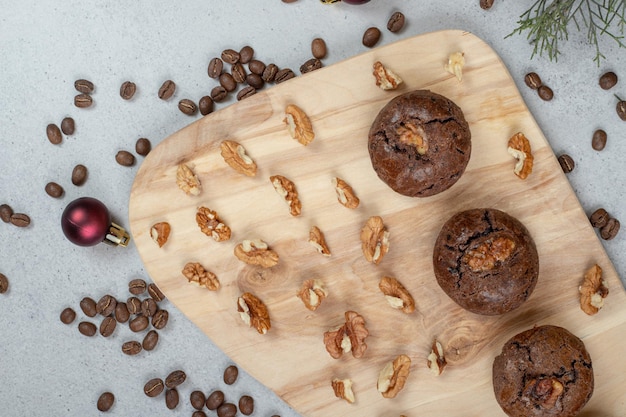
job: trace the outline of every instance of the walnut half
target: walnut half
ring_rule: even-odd
[[[373,74],[375,78],[376,85],[383,90],[396,90],[403,81],[399,76],[389,69],[384,66],[380,61],[376,61],[373,65]]]
[[[401,391],[405,384],[410,372],[411,360],[407,355],[401,354],[392,361],[386,364],[384,368],[380,371],[377,383],[377,390],[386,398],[394,398]]]
[[[441,374],[447,364],[444,354],[443,348],[439,341],[435,339],[433,342],[431,352],[427,359],[427,364],[432,373],[437,376]]]
[[[256,239],[252,240],[245,240],[243,241],[235,247],[234,252],[235,256],[240,260],[251,265],[257,265],[266,268],[272,267],[278,264],[279,258],[278,254],[274,251],[261,239]]]
[[[448,58],[448,62],[444,65],[444,69],[455,76],[459,82],[462,81],[462,71],[465,64],[464,52],[455,52],[450,54]]]
[[[157,243],[159,247],[163,247],[163,246],[167,241],[171,232],[171,227],[169,223],[165,222],[158,222],[153,225],[150,230],[150,235],[153,240]]]
[[[221,220],[216,212],[206,207],[199,207],[196,214],[196,221],[202,232],[208,236],[212,237],[217,242],[228,240],[231,236],[231,229],[225,224]]]
[[[415,303],[413,298],[406,288],[396,279],[392,277],[384,276],[379,283],[379,288],[384,295],[387,301],[391,307],[402,310],[405,313],[412,313],[415,309]]]
[[[194,262],[189,262],[183,267],[182,274],[187,278],[189,282],[208,289],[212,291],[217,291],[220,287],[220,283],[216,275],[211,272],[206,270],[200,263]]]
[[[514,168],[514,173],[521,179],[526,179],[532,172],[534,159],[531,150],[529,140],[520,132],[509,138],[507,152],[518,160]]]
[[[178,166],[176,174],[176,180],[178,187],[182,190],[187,194],[196,196],[200,194],[201,190],[201,185],[200,181],[197,176],[192,170],[189,166],[183,163]]]
[[[237,142],[230,140],[226,140],[220,143],[221,154],[225,162],[231,167],[238,172],[251,177],[255,176],[257,171],[257,164],[247,154],[245,148]]]
[[[346,400],[347,402],[351,404],[355,402],[355,397],[352,388],[352,379],[342,379],[334,378],[331,383],[334,392],[336,397]]]
[[[369,262],[379,264],[389,249],[389,234],[384,225],[382,218],[378,216],[374,216],[369,218],[362,230],[360,236],[362,244],[362,249],[365,259]]]
[[[369,333],[365,326],[365,321],[363,317],[354,311],[346,311],[344,315],[345,317],[345,323],[338,328],[324,333],[324,342],[326,349],[333,358],[338,359],[345,353],[351,352],[355,358],[361,358],[364,354],[367,348],[365,341]]]
[[[287,125],[288,130],[291,137],[303,145],[306,146],[314,140],[315,136],[310,119],[304,111],[299,107],[293,104],[286,105],[285,114],[285,119],[283,120]]]
[[[595,315],[604,306],[604,299],[608,296],[609,290],[605,282],[602,278],[602,269],[596,264],[585,273],[583,282],[581,286],[579,286],[580,300],[580,307],[587,315]]]
[[[353,209],[357,208],[361,202],[354,192],[351,186],[342,179],[335,176],[332,180],[337,196],[339,203],[348,208]]]
[[[306,308],[314,312],[321,304],[328,294],[324,286],[322,281],[318,279],[308,279],[303,282],[301,287],[297,295],[303,302]]]
[[[309,233],[309,243],[316,248],[318,252],[325,256],[331,256],[331,252],[326,243],[325,238],[321,230],[316,226],[312,226]]]
[[[299,199],[297,190],[294,183],[282,175],[270,176],[270,180],[274,188],[289,207],[289,211],[292,216],[300,216],[302,205]]]
[[[241,318],[249,327],[253,327],[261,334],[265,334],[270,330],[271,326],[270,317],[267,308],[263,302],[254,295],[248,292],[244,292],[237,300],[237,310],[239,313]]]

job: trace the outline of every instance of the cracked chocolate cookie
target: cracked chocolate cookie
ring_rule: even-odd
[[[434,245],[433,257],[434,271],[438,284],[449,297],[462,307],[474,313],[485,315],[498,315],[516,309],[528,299],[534,289],[538,277],[539,265],[538,254],[533,240],[525,226],[517,219],[499,210],[488,208],[479,208],[460,212],[451,217],[443,226]]]
[[[469,162],[471,151],[471,133],[462,111],[454,102],[443,96],[427,90],[415,90],[396,97],[383,107],[372,124],[369,132],[368,147],[372,165],[379,178],[395,191],[406,196],[417,197],[425,197],[434,195],[446,190],[459,180]]]
[[[501,354],[494,359],[492,372],[493,386],[496,399],[505,413],[512,417],[571,417],[577,415],[593,394],[594,386],[594,378],[591,359],[582,341],[563,327],[544,325],[519,333],[504,344]]]

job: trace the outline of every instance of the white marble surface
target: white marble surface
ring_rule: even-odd
[[[113,248],[102,244],[88,249],[72,245],[61,235],[60,216],[66,205],[75,198],[89,195],[105,202],[117,221],[127,227],[128,196],[138,165],[130,168],[117,165],[113,157],[120,148],[133,151],[136,138],[148,137],[154,145],[197,118],[184,115],[175,106],[181,97],[197,100],[217,83],[206,76],[207,63],[224,49],[252,45],[259,59],[296,70],[310,55],[310,41],[317,36],[326,39],[329,52],[323,63],[329,65],[366,50],[360,43],[364,29],[376,25],[384,32],[380,45],[426,32],[449,28],[469,30],[488,42],[502,56],[530,109],[557,154],[568,153],[575,159],[576,169],[567,177],[588,214],[602,205],[616,218],[626,221],[624,157],[626,153],[626,123],[616,117],[614,93],[626,98],[626,52],[611,41],[602,41],[607,59],[596,65],[593,50],[577,32],[572,33],[557,64],[541,57],[530,60],[532,48],[523,36],[506,37],[531,1],[498,1],[491,11],[479,9],[478,0],[420,2],[405,0],[374,0],[363,6],[340,4],[325,6],[316,0],[300,0],[292,4],[269,0],[156,2],[152,1],[0,0],[0,202],[30,215],[33,224],[23,230],[0,222],[0,271],[10,279],[10,290],[0,297],[0,402],[3,416],[74,416],[97,415],[96,400],[101,392],[111,390],[117,397],[110,415],[192,415],[188,396],[192,390],[224,389],[227,399],[236,402],[241,394],[252,394],[256,400],[255,416],[296,416],[295,411],[244,372],[234,386],[224,386],[220,373],[231,361],[171,304],[163,303],[171,318],[156,350],[132,358],[121,353],[120,345],[134,336],[124,325],[110,338],[80,336],[75,325],[84,317],[78,306],[82,296],[97,298],[108,293],[125,300],[129,279],[140,277],[149,281],[135,247]],[[154,400],[143,395],[143,384],[152,377],[164,377],[173,369],[185,369],[189,378],[181,388],[181,403],[173,413],[165,408],[163,397]],[[49,143],[44,132],[48,123],[58,123],[67,115],[76,120],[76,133],[56,146]],[[95,83],[94,107],[82,110],[73,106],[74,79],[87,78]],[[626,232],[622,231],[615,240],[602,242],[622,278],[626,277]],[[534,69],[555,92],[554,100],[546,103],[524,85],[523,76]],[[402,33],[393,34],[384,29],[388,18],[395,9],[404,12],[408,21]],[[609,93],[597,87],[598,76],[608,69],[625,78]],[[173,79],[179,87],[173,100],[164,103],[155,94],[165,79]],[[71,168],[79,162],[89,167],[89,178],[81,188],[70,183]],[[595,152],[590,145],[592,132],[601,127],[610,137],[605,151]],[[124,80],[136,81],[139,93],[128,103],[119,97],[119,87]],[[56,181],[66,189],[62,199],[54,200],[43,191],[47,181]],[[68,305],[78,312],[78,320],[68,327],[59,321],[59,312]]]

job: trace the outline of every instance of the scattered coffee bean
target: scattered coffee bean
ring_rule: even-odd
[[[230,73],[226,72],[225,72],[220,75],[219,80],[220,84],[226,91],[231,92],[235,90],[237,86],[237,84],[233,77]]]
[[[526,73],[524,80],[527,86],[532,89],[536,90],[543,85],[540,76],[535,72],[531,72],[527,74]]]
[[[159,378],[153,378],[147,382],[144,386],[144,393],[149,397],[156,397],[161,394],[164,388],[164,382]]]
[[[593,134],[592,139],[592,148],[597,151],[600,151],[604,149],[606,145],[607,139],[607,135],[605,131],[601,129],[597,129]]]
[[[494,0],[480,0],[480,7],[483,9],[487,10],[491,8],[493,6]]]
[[[319,59],[315,58],[314,58],[307,60],[304,64],[300,66],[300,72],[303,74],[310,72],[314,70],[319,69],[322,67],[322,63]]]
[[[120,90],[120,94],[121,98],[125,100],[129,100],[132,99],[136,92],[136,84],[130,81],[126,81],[121,85]]]
[[[30,225],[31,221],[29,216],[23,213],[16,213],[12,214],[10,219],[10,223],[18,227],[27,227]]]
[[[254,409],[254,400],[251,396],[245,395],[244,395],[240,397],[238,405],[239,405],[239,410],[242,414],[246,415],[250,415],[253,413]]]
[[[122,302],[117,302],[115,310],[115,319],[116,319],[118,323],[126,323],[130,318],[130,314],[127,307],[126,303]]]
[[[47,137],[50,142],[51,143],[56,145],[61,143],[62,141],[62,136],[61,131],[57,125],[52,123],[47,125],[46,130]]]
[[[93,299],[89,297],[84,297],[80,302],[80,307],[84,314],[89,317],[95,317],[97,313],[96,303]]]
[[[62,197],[64,193],[64,189],[60,185],[55,182],[50,182],[46,184],[45,188],[45,192],[50,196],[54,198],[58,198]]]
[[[72,308],[68,307],[61,311],[60,318],[61,322],[65,324],[70,324],[74,321],[76,317],[76,313],[75,312]],[[1,280],[2,282],[1,275],[0,278],[0,293],[2,293],[2,285]]]
[[[71,177],[71,181],[73,185],[80,186],[82,185],[86,182],[88,174],[87,168],[83,165],[81,164],[77,164],[73,169]]]
[[[221,86],[217,86],[212,89],[210,95],[213,101],[216,102],[220,102],[227,98],[228,93],[225,88],[220,85]]]
[[[563,154],[558,157],[558,161],[564,173],[570,173],[575,167],[575,163],[573,159],[568,155],[567,154]]]
[[[192,100],[188,99],[183,99],[179,101],[178,106],[179,110],[183,113],[190,116],[195,115],[197,111],[197,106]]]
[[[618,77],[617,76],[614,72],[610,71],[601,75],[599,79],[599,84],[601,88],[605,90],[609,90],[610,89],[616,85],[618,81]]]
[[[224,402],[225,398],[224,393],[220,390],[215,390],[208,396],[205,404],[208,409],[211,410],[217,410]]]
[[[140,138],[136,141],[135,148],[136,153],[142,156],[146,156],[151,150],[151,144],[148,138]]]
[[[176,84],[171,80],[166,80],[161,86],[158,91],[158,97],[163,100],[168,100],[174,95],[176,88]]]
[[[186,375],[184,371],[180,370],[177,370],[173,371],[166,377],[165,382],[165,386],[168,388],[174,388],[182,384],[186,379]]]
[[[135,156],[131,153],[125,150],[121,150],[119,151],[118,151],[115,157],[116,162],[120,165],[128,167],[133,166],[135,163]]]
[[[252,60],[254,53],[254,49],[246,44],[239,52],[240,58],[239,57],[239,62],[243,64],[247,64]]]
[[[390,32],[395,33],[399,32],[404,26],[405,22],[405,18],[404,14],[398,11],[395,11],[390,17],[387,23],[387,28]]]
[[[84,321],[79,323],[78,328],[79,332],[84,335],[90,337],[95,335],[97,331],[97,329],[96,325],[90,322],[89,322]]]
[[[190,394],[190,402],[193,408],[197,410],[201,410],[204,408],[206,400],[205,394],[202,391],[196,390]]]
[[[243,65],[239,62],[235,64],[234,64],[231,69],[231,73],[233,78],[237,83],[241,83],[245,82],[245,81],[247,74],[245,69]]]
[[[179,395],[178,391],[174,388],[170,389],[167,389],[165,393],[165,397],[166,407],[171,410],[175,409],[178,405],[179,401]]]
[[[253,73],[251,73],[246,76],[246,80],[245,80],[248,85],[258,90],[262,88],[264,84],[264,82],[261,76],[257,74]]]
[[[240,54],[232,49],[225,49],[221,54],[221,59],[225,62],[232,65],[238,63],[240,58]]]
[[[130,330],[136,333],[144,330],[148,327],[149,323],[149,319],[142,315],[140,315],[130,320],[129,325]]]
[[[127,341],[129,342],[125,342],[122,346],[122,352],[130,356],[135,355],[141,352],[142,350],[142,344],[137,341]]]
[[[616,106],[616,112],[618,116],[621,120],[626,121],[626,101],[624,100],[619,100]]]
[[[96,305],[96,309],[97,313],[105,317],[111,316],[115,310],[116,305],[118,301],[112,296],[107,294],[107,295],[102,296]]]
[[[199,108],[200,114],[204,116],[211,113],[213,111],[214,107],[214,103],[211,97],[209,96],[203,96],[199,101]]]
[[[79,79],[74,82],[75,89],[79,92],[83,93],[90,94],[94,91],[94,85],[91,81],[84,79]]]
[[[0,205],[0,218],[3,222],[8,223],[10,222],[10,219],[13,213],[13,209],[7,204],[4,204]]]
[[[81,108],[86,108],[90,107],[93,103],[93,99],[92,99],[91,95],[82,93],[77,95],[74,98],[74,103],[76,107]]]
[[[192,417],[207,417],[206,413],[200,410],[197,410],[192,413]]]
[[[62,121],[60,126],[63,133],[67,135],[73,135],[75,131],[75,122],[73,118],[69,117],[65,117]]]
[[[140,295],[146,292],[147,286],[147,284],[145,280],[138,278],[130,281],[128,285],[129,292],[134,295]]]
[[[224,372],[223,377],[224,382],[228,385],[231,385],[235,383],[238,377],[238,370],[237,366],[233,365],[231,365],[226,368]]]
[[[265,69],[266,69],[266,66],[262,61],[254,59],[248,63],[248,68],[251,73],[259,75],[262,75]]]
[[[143,349],[147,351],[150,351],[154,349],[158,343],[159,337],[158,333],[154,330],[150,330],[143,339],[142,344]]]
[[[208,75],[210,78],[217,79],[221,74],[223,70],[223,61],[219,58],[215,57],[209,62],[208,69]]]
[[[545,101],[549,101],[553,99],[554,94],[551,88],[545,85],[542,85],[538,87],[537,91],[540,98]]]
[[[140,314],[141,312],[141,301],[136,297],[129,297],[126,303],[128,310],[130,314]]]
[[[274,81],[279,70],[277,66],[275,64],[271,63],[266,66],[264,70],[263,69],[262,77],[265,82],[272,82]]]
[[[235,404],[229,403],[223,403],[222,405],[218,407],[217,412],[217,416],[220,417],[235,417],[237,413],[237,408]]]
[[[101,322],[99,330],[100,334],[104,337],[108,337],[112,335],[115,330],[117,322],[114,318],[109,316],[110,317],[105,317],[103,321]]]
[[[373,47],[379,42],[381,35],[381,33],[379,29],[375,27],[369,27],[364,33],[362,39],[362,44],[367,47],[369,48]]]
[[[599,208],[592,213],[590,217],[590,222],[592,226],[596,228],[600,228],[604,227],[607,223],[610,217],[607,211],[603,208]]]
[[[256,94],[256,90],[255,88],[251,86],[246,86],[248,87],[245,87],[239,91],[236,97],[239,101],[246,98]]]
[[[311,44],[311,51],[314,58],[321,59],[325,58],[327,54],[327,47],[325,41],[321,38],[314,38]]]
[[[7,292],[8,291],[9,283],[8,279],[4,274],[0,273],[0,294],[3,294]],[[61,316],[62,318],[62,322],[63,320],[63,312]]]
[[[614,238],[618,234],[620,227],[620,222],[614,218],[610,218],[604,226],[600,230],[600,236],[605,240],[610,240]]]
[[[169,317],[169,313],[165,310],[158,310],[152,317],[152,325],[154,328],[159,330],[164,328],[167,324]]]
[[[155,300],[151,298],[147,298],[142,301],[141,310],[141,314],[146,317],[151,317],[157,312],[158,308],[157,304]]]
[[[114,395],[110,392],[103,392],[99,397],[97,401],[97,409],[102,412],[106,412],[110,410],[114,403],[115,399]]]
[[[279,70],[276,74],[274,78],[274,82],[279,83],[286,81],[295,77],[295,73],[290,69],[289,68],[285,68],[280,70]]]
[[[164,294],[161,291],[156,284],[152,283],[151,282],[148,286],[148,293],[157,303],[162,301],[166,298]]]

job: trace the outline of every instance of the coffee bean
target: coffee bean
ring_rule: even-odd
[[[62,141],[62,136],[61,131],[59,128],[56,124],[48,124],[46,128],[46,132],[48,140],[53,144],[60,144]]]
[[[0,205],[0,218],[3,222],[8,223],[10,222],[10,219],[13,213],[13,209],[7,204],[4,204]]]
[[[239,62],[243,64],[247,64],[252,60],[254,53],[254,49],[246,44],[239,52],[240,58],[239,57]]]
[[[150,330],[143,339],[142,344],[143,349],[147,351],[150,351],[154,349],[158,343],[159,337],[158,333],[154,330]]]
[[[204,116],[212,112],[214,108],[214,103],[211,97],[209,96],[203,96],[199,101],[199,109],[200,113]]]
[[[277,66],[275,64],[271,63],[266,66],[264,70],[263,69],[262,77],[265,82],[273,82],[279,70]]]
[[[250,86],[258,90],[262,88],[264,84],[264,82],[261,76],[257,74],[253,73],[251,73],[247,75],[246,79],[246,83]]]
[[[610,71],[601,75],[599,79],[599,84],[602,89],[606,90],[610,89],[616,85],[618,81],[618,77],[617,76],[614,72]]]
[[[618,116],[621,120],[626,121],[626,101],[622,100],[621,100],[617,103],[616,108],[616,112]]]
[[[573,159],[568,155],[567,154],[563,154],[558,157],[558,161],[564,173],[570,173],[575,167],[575,163]]]
[[[171,410],[175,409],[178,405],[179,401],[179,395],[178,391],[174,388],[170,389],[168,389],[165,393],[165,397],[166,407]]]
[[[327,54],[327,47],[325,41],[321,38],[314,38],[311,44],[311,51],[314,58],[321,59],[325,58]]]
[[[303,74],[307,73],[320,68],[322,67],[322,63],[319,59],[315,58],[314,58],[307,60],[304,64],[300,66],[300,72]]]
[[[125,302],[117,302],[115,310],[115,319],[116,319],[118,323],[125,323],[129,320],[130,316],[127,306]]]
[[[72,308],[68,307],[61,312],[60,317],[61,322],[65,324],[70,324],[74,321],[76,317],[76,313],[75,312]],[[2,293],[2,284],[1,273],[0,276],[0,293]]]
[[[226,368],[224,372],[223,377],[224,382],[228,385],[231,385],[235,383],[238,377],[238,370],[237,366],[233,365],[231,365]]]
[[[151,317],[157,312],[158,308],[158,307],[155,300],[151,298],[147,298],[142,301],[141,310],[141,314],[146,317]]]
[[[192,413],[192,417],[207,417],[206,413],[200,410],[197,410]]]
[[[255,94],[256,93],[256,89],[255,88],[251,86],[247,86],[238,92],[237,96],[237,100],[241,100],[251,96]]]
[[[233,77],[230,73],[225,72],[220,75],[219,80],[220,84],[226,91],[231,92],[235,90],[237,85],[237,84]]]
[[[254,399],[250,396],[246,395],[242,395],[244,396],[241,396],[238,403],[240,412],[245,415],[250,415],[253,413],[254,409]]]
[[[99,301],[97,302],[96,307],[97,313],[105,317],[112,315],[115,310],[116,305],[118,301],[112,296],[107,294],[101,297]]]
[[[218,407],[217,412],[217,416],[220,417],[232,417],[236,416],[237,412],[237,408],[235,404],[229,403],[223,403],[222,405]]]
[[[537,91],[540,98],[545,101],[549,101],[553,99],[554,94],[552,90],[552,89],[545,85],[542,85],[538,87]]]
[[[524,80],[527,86],[532,89],[537,90],[540,86],[541,88],[542,82],[540,76],[535,72],[531,72],[526,74]]]
[[[45,192],[50,196],[54,198],[58,198],[62,197],[64,193],[64,189],[60,185],[55,182],[50,182],[46,184],[45,188]]]
[[[127,341],[129,342],[125,342],[122,346],[122,352],[130,356],[135,355],[141,352],[142,348],[142,345],[137,341]]]
[[[276,73],[274,80],[275,83],[281,83],[295,77],[295,73],[290,69],[289,68],[285,68],[280,70]]]
[[[75,88],[78,92],[90,94],[94,91],[94,85],[91,81],[84,79],[79,79],[74,82],[74,84]]]
[[[73,118],[69,117],[65,117],[62,121],[60,127],[61,125],[61,130],[64,134],[68,135],[72,135],[75,131],[75,122]]]
[[[232,49],[225,49],[221,54],[221,59],[225,62],[232,65],[232,64],[236,64],[239,60],[240,58],[240,54]]]
[[[81,94],[76,95],[74,98],[74,103],[76,107],[81,108],[86,108],[90,107],[93,103],[93,101],[92,97],[88,94],[81,93]]]
[[[167,324],[169,317],[169,313],[165,310],[158,310],[152,317],[152,325],[154,328],[159,330],[164,328]]]
[[[161,378],[153,378],[147,382],[144,386],[144,393],[149,397],[156,397],[161,394],[164,388],[164,384]]]
[[[79,323],[78,328],[79,332],[84,335],[90,337],[95,335],[97,331],[97,329],[96,325],[90,322],[89,322],[84,321]]]
[[[404,14],[398,11],[397,11],[392,14],[387,23],[387,28],[390,32],[395,33],[399,32],[404,26],[405,22],[405,18]]]
[[[174,388],[182,384],[186,379],[186,375],[184,371],[180,370],[175,370],[168,375],[165,380],[165,386],[168,388]]]
[[[134,165],[135,163],[135,158],[133,154],[125,150],[121,150],[119,151],[118,151],[115,157],[116,162],[120,165],[129,167]]]
[[[493,6],[494,0],[480,0],[480,7],[483,9],[487,10],[491,8]]]
[[[97,403],[97,409],[102,412],[106,412],[110,410],[114,403],[115,399],[114,395],[110,392],[103,392],[99,397]]]
[[[243,65],[239,62],[239,63],[234,64],[231,69],[231,73],[235,82],[240,83],[246,82],[245,81],[247,73]]]
[[[216,102],[220,102],[227,98],[228,93],[225,88],[220,85],[221,86],[217,86],[212,89],[210,95],[213,101]]]
[[[129,325],[130,330],[136,333],[144,330],[148,327],[149,323],[149,319],[142,315],[140,315],[130,320]]]
[[[128,285],[129,292],[134,295],[139,295],[143,294],[146,290],[147,288],[147,284],[145,280],[138,278],[130,281]]]
[[[121,85],[120,90],[120,94],[121,98],[125,100],[129,100],[132,99],[136,92],[136,84],[130,81],[126,81]]]
[[[262,61],[254,59],[248,63],[248,68],[251,73],[259,75],[262,75],[265,69],[266,69],[266,66]]]
[[[0,273],[0,294],[4,294],[8,291],[9,283],[8,279],[4,274]],[[62,311],[61,316],[61,320],[63,321],[64,316]],[[66,313],[66,318],[67,317],[69,318],[67,315],[70,313]],[[73,321],[73,319],[69,322]],[[74,315],[75,317],[75,312]]]
[[[163,100],[167,100],[171,98],[174,94],[176,89],[176,84],[171,80],[166,80],[161,86],[158,91],[158,97]]]
[[[183,99],[179,101],[178,106],[179,110],[183,113],[190,116],[196,114],[197,110],[197,106],[192,100],[188,99]]]
[[[157,303],[162,301],[166,298],[164,294],[161,291],[156,284],[152,283],[148,285],[148,293]]]
[[[79,186],[83,185],[86,182],[88,174],[87,168],[83,165],[81,164],[77,164],[73,169],[71,177],[71,181],[74,185]]]
[[[151,150],[151,144],[148,138],[140,138],[136,141],[135,148],[136,153],[142,156],[146,156]]]
[[[141,301],[136,297],[129,297],[126,303],[128,310],[130,314],[140,314],[141,312]]]
[[[364,33],[362,39],[362,44],[367,47],[370,48],[374,46],[379,42],[381,35],[381,33],[379,29],[375,27],[369,27]]]
[[[97,313],[96,303],[93,299],[89,297],[84,297],[80,302],[80,307],[84,314],[88,316],[89,317],[95,317]]]
[[[109,316],[110,317],[105,317],[103,321],[101,322],[99,330],[100,334],[104,337],[108,337],[112,335],[115,330],[117,322],[114,318]]]
[[[224,402],[225,398],[224,393],[220,390],[215,390],[208,396],[205,404],[206,406],[209,410],[215,410],[219,408]]]
[[[223,61],[219,58],[215,57],[209,62],[208,69],[208,75],[210,78],[217,79],[221,74],[223,70]]]
[[[607,211],[603,208],[599,208],[592,213],[590,217],[590,222],[592,226],[596,228],[600,228],[604,227],[607,223],[610,217]]]
[[[597,151],[600,151],[604,149],[606,145],[607,139],[607,135],[605,131],[601,129],[597,129],[593,134],[592,139],[592,148]]]
[[[31,221],[29,216],[23,213],[16,213],[12,214],[10,219],[10,223],[18,227],[27,227],[30,225]]]
[[[195,390],[190,395],[190,402],[193,408],[197,410],[201,410],[204,408],[206,400],[205,394],[201,391]]]
[[[620,222],[614,218],[610,218],[604,226],[600,230],[600,236],[605,240],[610,240],[614,238],[618,234],[620,227]]]

